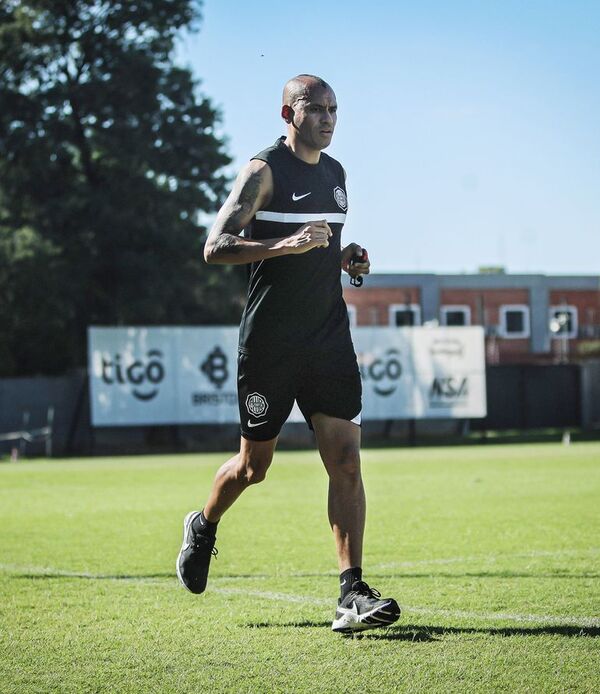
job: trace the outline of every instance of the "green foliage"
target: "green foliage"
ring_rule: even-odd
[[[51,692],[274,692],[371,693],[596,692],[600,676],[599,547],[600,444],[542,445],[366,450],[363,457],[368,506],[364,577],[385,594],[397,597],[404,611],[396,626],[351,639],[331,633],[338,583],[334,546],[327,520],[327,477],[315,451],[278,453],[265,482],[245,492],[220,523],[208,589],[201,597],[180,588],[174,573],[184,514],[200,504],[226,454],[0,463],[0,688],[4,693]]]
[[[222,170],[230,161],[215,130],[220,116],[208,99],[198,96],[197,84],[188,70],[172,65],[174,42],[179,31],[197,27],[200,4],[191,0],[142,0],[134,2],[30,0],[25,2],[7,1],[0,10],[0,338],[0,374],[54,373],[85,362],[85,332],[89,324],[175,324],[228,323],[239,317],[240,272],[205,266],[202,260],[203,232],[198,213],[214,211],[223,200],[228,182]]]

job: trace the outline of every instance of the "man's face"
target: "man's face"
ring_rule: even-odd
[[[315,87],[310,92],[307,97],[296,101],[294,105],[294,117],[293,122],[301,141],[308,147],[312,149],[321,150],[327,147],[331,142],[337,119],[337,106],[335,94],[330,88]]]

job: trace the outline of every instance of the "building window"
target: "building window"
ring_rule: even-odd
[[[500,307],[500,318],[499,333],[501,337],[510,339],[527,338],[530,336],[530,313],[528,305],[505,305]]]
[[[350,304],[347,304],[347,310],[349,322],[350,327],[355,327],[357,324],[357,311],[355,306]]]
[[[421,307],[417,304],[394,304],[389,307],[389,325],[396,327],[406,327],[417,326],[421,324]]]
[[[446,326],[469,326],[471,323],[471,308],[466,305],[446,305],[441,307],[441,325]]]
[[[566,338],[573,338],[577,337],[578,329],[577,308],[574,306],[560,305],[562,306],[551,306],[549,312],[549,325],[552,336]]]

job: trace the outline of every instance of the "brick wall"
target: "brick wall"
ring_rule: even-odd
[[[515,277],[515,283],[521,282],[521,287],[473,287],[473,276],[466,276],[466,288],[460,288],[460,277],[453,276],[453,288],[443,287],[437,289],[444,280],[437,283],[434,275],[422,280],[407,279],[407,286],[402,286],[402,276],[398,276],[399,286],[368,286],[376,277],[366,278],[362,288],[344,287],[344,299],[356,310],[356,322],[358,326],[389,325],[389,307],[395,304],[418,304],[425,310],[435,310],[435,298],[439,307],[456,305],[470,307],[472,325],[485,325],[487,330],[486,351],[490,363],[546,362],[564,361],[565,350],[572,357],[600,357],[600,291],[593,289],[553,289],[550,280],[540,296],[540,280],[536,278],[530,282],[527,278]],[[524,305],[530,307],[530,326],[532,335],[535,328],[535,338],[503,338],[495,328],[500,325],[500,308],[507,305]],[[546,327],[548,322],[547,307],[558,306],[565,304],[577,307],[578,337],[570,340],[566,348],[563,339],[552,339]],[[424,301],[421,295],[421,285],[429,293],[425,294],[427,306],[423,306]],[[534,314],[531,302],[535,300],[538,313]],[[565,277],[560,277],[556,281],[565,285]],[[486,278],[482,276],[481,283],[485,284]],[[432,288],[434,300],[432,305]]]
[[[441,289],[440,306],[461,304],[471,306],[472,323],[480,325],[484,323],[480,314],[481,305],[483,304],[486,326],[498,325],[500,321],[499,310],[501,305],[520,304],[529,305],[529,290],[518,289],[489,289],[483,290],[461,289]]]
[[[577,311],[578,325],[581,327],[591,327],[600,325],[600,292],[574,290],[550,290],[549,302],[550,306],[554,306],[567,305],[576,307]]]
[[[367,279],[362,288],[345,287],[343,292],[346,303],[355,307],[357,312],[357,325],[361,326],[376,325],[389,325],[389,307],[394,304],[404,304],[409,303],[420,304],[420,291],[417,287],[387,288],[370,288],[366,286]]]

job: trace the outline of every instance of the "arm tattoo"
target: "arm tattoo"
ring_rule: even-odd
[[[263,175],[262,171],[257,171],[252,173],[244,185],[240,194],[239,199],[240,203],[251,208],[254,204],[259,195]]]
[[[238,197],[226,219],[222,229],[223,233],[234,234],[239,234],[243,227],[243,220],[252,209],[260,193],[262,172],[253,172],[243,186]]]
[[[238,255],[244,251],[244,244],[238,236],[249,221],[253,210],[260,196],[263,173],[262,171],[256,171],[251,173],[243,184],[237,196],[222,209],[222,218],[218,227],[214,228],[212,244],[213,253],[220,257]]]

